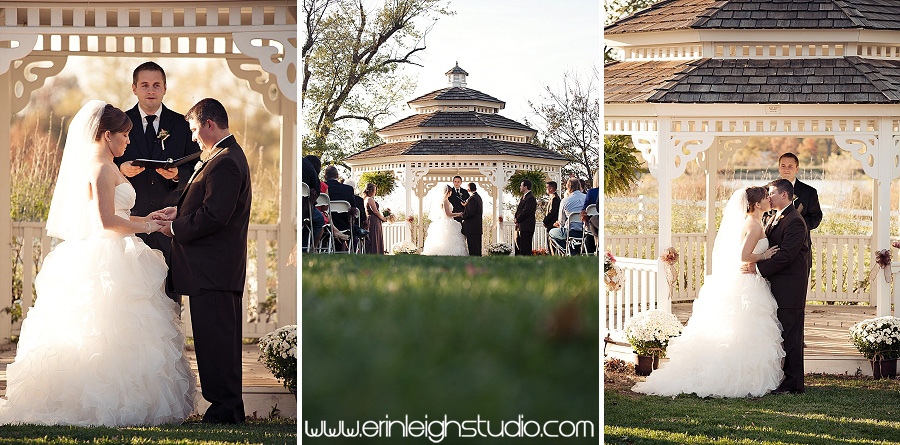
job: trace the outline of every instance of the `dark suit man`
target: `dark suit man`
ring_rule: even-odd
[[[793,187],[787,179],[779,179],[770,183],[769,190],[770,200],[773,208],[779,209],[766,225],[765,231],[770,246],[778,246],[779,250],[770,259],[760,261],[744,266],[744,272],[753,273],[758,270],[761,275],[770,281],[772,293],[778,305],[777,317],[783,328],[782,334],[784,349],[786,354],[783,365],[785,377],[774,393],[803,393],[804,387],[803,345],[806,295],[808,287],[809,268],[808,231],[805,222],[796,208],[792,205]]]
[[[466,202],[461,216],[462,220],[462,232],[466,239],[468,250],[470,256],[482,256],[482,241],[483,229],[482,225],[483,211],[483,205],[481,197],[477,193],[476,183],[468,183],[470,196]]]
[[[535,210],[536,212],[536,199],[531,192],[532,185],[531,181],[526,179],[521,182],[520,187],[520,192],[524,194],[517,207],[514,220],[516,229],[515,250],[515,255],[521,255],[528,256],[532,255],[532,239],[534,234],[536,221]]]
[[[470,198],[469,193],[463,188],[461,188],[462,180],[461,176],[455,176],[452,181],[453,182],[453,186],[450,197],[448,199],[452,207],[452,213],[461,213],[463,210],[463,203]],[[460,222],[462,221],[462,217],[455,217],[454,219]]]
[[[243,151],[229,131],[226,110],[216,99],[203,99],[188,111],[187,117],[193,136],[203,147],[203,164],[189,180],[176,208],[167,208],[159,213],[170,222],[162,228],[163,233],[172,237],[172,253],[167,283],[170,290],[189,296],[198,368],[203,397],[211,403],[202,420],[208,423],[238,423],[244,420],[241,377],[242,299],[246,275],[247,239],[252,194],[249,167]]]
[[[341,183],[338,179],[339,176],[337,168],[332,165],[327,167],[324,172],[325,182],[328,187],[328,193],[330,201],[335,201],[339,200],[346,201],[354,208],[356,208],[362,215],[365,211],[365,208],[359,204],[362,202],[355,199],[355,192],[353,187]],[[348,212],[341,214],[332,214],[332,222],[339,231],[347,231],[350,227],[350,217]],[[341,244],[340,249],[345,248]]]
[[[547,184],[547,193],[551,198],[550,207],[542,222],[545,228],[549,232],[554,226],[554,225],[558,220],[559,209],[561,200],[557,192],[558,184],[554,181],[549,181]]]
[[[187,180],[191,176],[195,162],[189,162],[177,168],[148,170],[142,167],[135,167],[130,162],[136,159],[152,159],[161,160],[181,158],[199,151],[199,147],[191,138],[191,134],[184,116],[165,107],[162,103],[166,90],[165,74],[162,68],[154,62],[147,62],[134,69],[132,89],[139,103],[126,112],[133,125],[129,135],[130,142],[123,155],[114,160],[135,189],[136,199],[131,214],[142,217],[162,208],[176,204]],[[136,234],[152,248],[162,251],[167,261],[171,256],[171,240],[161,233],[155,232],[150,234]],[[182,295],[169,293],[169,297],[180,304]],[[164,139],[158,137],[162,130]]]

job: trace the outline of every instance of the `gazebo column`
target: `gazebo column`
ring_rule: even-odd
[[[891,117],[881,117],[878,129],[879,135],[877,144],[877,154],[874,158],[877,171],[873,192],[873,242],[872,251],[884,249],[890,250],[890,187],[891,181],[895,176],[895,159],[893,131],[893,122]],[[873,284],[875,293],[877,317],[891,315],[891,303],[890,284],[879,275]]]
[[[722,137],[717,137],[713,149],[705,154],[706,169],[706,248],[704,251],[705,262],[704,260],[706,275],[712,274],[713,265],[711,260],[713,247],[716,234],[716,192],[717,188],[718,154],[722,141]]]
[[[672,144],[670,133],[670,125],[671,119],[667,117],[660,117],[659,122],[658,133],[656,143],[659,155],[659,159],[657,171],[657,178],[659,186],[658,225],[658,239],[656,252],[657,268],[657,278],[658,308],[671,314],[671,300],[670,289],[665,271],[665,263],[659,259],[662,250],[672,246],[672,188],[674,177],[673,173],[672,154],[675,148]]]
[[[296,194],[297,186],[296,152],[297,142],[297,118],[296,103],[288,100],[283,97],[280,101],[282,121],[281,129],[280,184],[281,191],[278,230],[278,286],[279,326],[297,324],[297,271],[295,267],[288,266],[292,248],[296,248],[297,224],[296,218],[297,212],[297,198]]]
[[[4,172],[4,180],[0,181],[0,196],[5,196],[5,199],[0,199],[0,240],[6,240],[0,243],[0,283],[0,301],[4,306],[12,302],[12,257],[11,253],[12,227],[9,196],[11,192],[10,175],[10,124],[12,113],[9,105],[13,97],[11,73],[7,71],[0,75],[0,103],[7,104],[0,107],[0,172]],[[11,316],[5,311],[0,311],[0,343],[8,340],[11,334]],[[30,296],[30,290],[25,294]]]

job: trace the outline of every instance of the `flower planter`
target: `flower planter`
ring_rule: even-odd
[[[889,360],[871,360],[870,362],[872,366],[874,378],[877,379],[885,378],[890,379],[896,378],[897,374],[897,359],[891,359]]]
[[[651,356],[637,355],[637,363],[635,367],[635,371],[637,375],[642,376],[648,376],[653,370],[658,368],[659,364],[659,356]]]

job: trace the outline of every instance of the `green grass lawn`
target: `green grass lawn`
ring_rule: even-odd
[[[236,426],[201,424],[198,416],[181,425],[166,425],[155,427],[131,427],[127,428],[43,426],[25,425],[0,426],[0,445],[15,444],[156,444],[188,445],[192,444],[213,445],[244,444],[297,444],[297,422],[292,419],[280,419],[252,420]]]
[[[874,380],[870,377],[823,375],[806,375],[806,393],[800,395],[768,395],[758,398],[736,399],[699,398],[693,395],[681,395],[675,398],[643,395],[631,392],[630,388],[637,379],[633,374],[607,372],[605,380],[604,421],[605,444],[817,444],[900,444],[900,380]]]
[[[599,263],[596,257],[565,258],[551,257],[461,257],[309,255],[302,258],[302,406],[304,419],[314,426],[342,420],[355,426],[356,421],[418,419],[475,420],[477,415],[493,422],[516,420],[521,414],[525,421],[593,421],[595,429],[593,438],[582,443],[597,443],[599,436]],[[501,439],[475,439],[462,440],[465,444],[494,443]],[[397,438],[367,443],[397,443]],[[454,443],[451,436],[441,443]],[[563,443],[581,443],[571,438]],[[503,439],[517,444],[519,439]]]

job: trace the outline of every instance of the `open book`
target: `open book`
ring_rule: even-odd
[[[160,168],[167,169],[180,166],[198,158],[202,152],[198,151],[193,154],[174,160],[170,158],[166,160],[140,159],[136,159],[132,161],[132,165],[142,167],[154,169]]]

